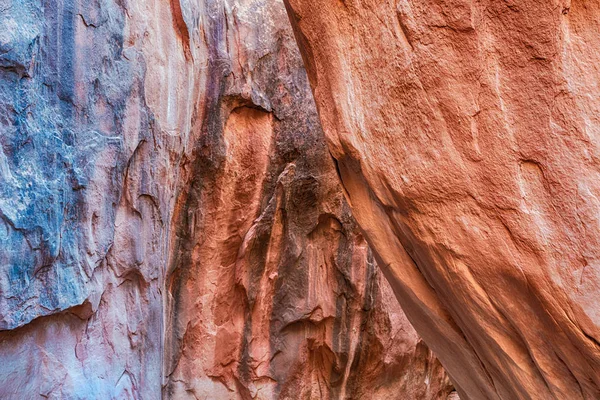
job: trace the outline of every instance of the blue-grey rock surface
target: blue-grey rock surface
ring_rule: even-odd
[[[169,3],[110,1],[1,0],[0,5],[0,330],[0,399],[16,399],[44,397],[61,399],[160,398],[162,378],[162,288],[167,259],[170,221],[177,188],[178,164],[186,147],[194,108],[192,98],[201,61],[194,63],[186,53]],[[186,9],[190,18],[199,15],[199,10]]]

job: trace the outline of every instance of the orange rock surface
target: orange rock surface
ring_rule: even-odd
[[[600,103],[598,93],[600,78],[600,1],[580,1],[362,0],[285,0],[309,74],[329,148],[335,159],[351,208],[410,321],[446,367],[463,399],[600,399],[600,239],[599,233],[600,189]]]
[[[198,133],[207,151],[197,145],[182,164],[181,190],[177,198],[172,226],[173,238],[166,282],[164,372],[164,398],[260,399],[444,399],[454,389],[442,367],[410,326],[352,217],[341,188],[335,166],[327,150],[310,88],[283,4],[270,0],[268,12],[263,1],[236,2],[231,10],[216,2],[212,7],[214,18],[206,21],[205,30],[213,32],[206,44],[210,52],[228,47],[219,57],[209,58],[202,119],[198,119],[193,130]]]

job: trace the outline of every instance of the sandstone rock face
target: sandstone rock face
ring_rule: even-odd
[[[331,1],[287,0],[287,6],[307,66],[329,147],[335,159],[353,212],[411,322],[447,368],[463,399],[576,398],[600,398],[600,279],[598,221],[600,186],[600,128],[598,95],[600,55],[598,50],[600,1],[471,1],[467,0]]]
[[[208,59],[208,69],[213,71],[207,81],[205,111],[193,129],[201,133],[200,140],[208,140],[209,152],[198,144],[182,165],[181,180],[185,182],[177,199],[172,226],[174,236],[166,287],[165,397],[177,399],[188,398],[250,399],[445,398],[451,388],[438,361],[415,335],[375,265],[367,245],[350,216],[333,163],[326,148],[309,86],[283,4],[271,2],[267,12],[262,1],[212,2],[212,18],[203,29],[212,33],[206,47],[227,50],[221,56]]]
[[[0,0],[0,362],[0,399],[50,398],[55,399],[261,398],[401,398],[444,399],[453,388],[441,366],[408,323],[351,216],[323,138],[305,74],[282,3],[270,0],[180,2],[45,0]]]
[[[177,166],[191,136],[189,127],[198,91],[194,81],[202,66],[190,63],[174,21],[177,16],[167,2],[1,0],[0,7],[0,330],[0,399],[50,398],[69,399],[156,398],[161,389],[163,300],[161,295],[168,258],[169,225],[179,182]]]
[[[206,112],[195,128],[213,151],[194,151],[183,164],[182,179],[186,183],[178,197],[173,225],[174,238],[167,280],[165,363],[165,398],[363,398],[376,397],[443,398],[452,389],[439,363],[415,335],[376,268],[369,250],[351,218],[340,187],[334,166],[326,149],[307,81],[282,4],[272,2],[266,13],[263,2],[212,2],[214,18],[203,28],[214,33],[207,44],[209,51],[225,47],[228,52],[208,60],[208,68],[213,70],[206,84],[206,92],[216,88],[204,105]]]

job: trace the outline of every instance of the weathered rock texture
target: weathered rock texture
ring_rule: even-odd
[[[351,219],[333,163],[325,145],[308,83],[283,4],[251,2],[213,2],[204,31],[211,32],[206,46],[216,54],[209,58],[203,113],[192,128],[200,140],[182,164],[181,180],[185,182],[178,197],[172,224],[173,244],[167,280],[166,336],[165,351],[166,398],[344,399],[349,398],[445,398],[451,388],[439,364],[411,330],[389,288],[375,266],[368,248]],[[201,145],[208,142],[207,152]]]
[[[600,103],[597,96],[600,82],[600,2],[596,1],[342,0],[288,0],[287,5],[305,59],[330,150],[335,158],[355,216],[411,322],[447,368],[463,399],[563,399],[600,398],[600,251],[598,215],[600,206]]]
[[[161,295],[167,262],[169,233],[175,191],[179,183],[177,166],[191,136],[189,127],[198,91],[194,80],[202,67],[191,63],[177,29],[176,16],[167,2],[0,0],[0,330],[0,399],[54,398],[65,399],[157,398],[161,385],[163,300]]]
[[[271,1],[156,1],[0,0],[0,399],[51,398],[55,399],[270,398],[444,398],[453,389],[440,365],[407,322],[350,215],[320,129],[310,91],[282,3]]]

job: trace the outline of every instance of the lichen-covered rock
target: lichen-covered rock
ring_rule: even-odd
[[[287,0],[287,6],[308,70],[330,151],[336,159],[352,211],[410,320],[438,356],[457,385],[463,399],[584,399],[600,398],[600,284],[598,220],[600,186],[599,161],[600,104],[597,94],[600,81],[599,21],[600,1],[575,1],[363,0]]]
[[[55,399],[259,398],[444,398],[453,389],[443,369],[407,322],[354,223],[338,182],[337,172],[325,146],[309,87],[283,5],[273,0],[169,2],[94,0],[0,0],[0,361],[0,399],[50,398]]]

